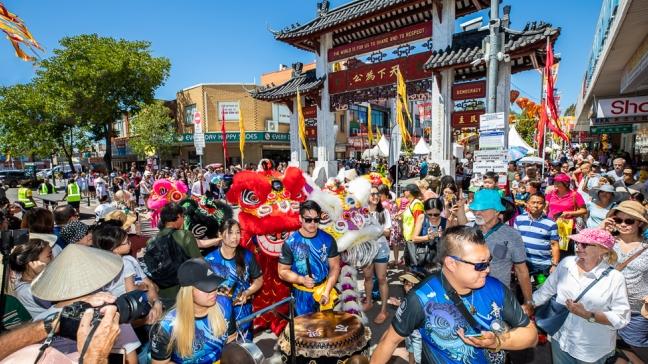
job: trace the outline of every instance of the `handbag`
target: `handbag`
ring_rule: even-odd
[[[422,242],[416,243],[412,241],[407,241],[405,247],[406,253],[405,255],[406,259],[406,263],[411,266],[426,266],[433,263],[434,259],[436,255],[436,244],[439,240],[437,236],[433,240],[429,241]]]
[[[536,325],[549,335],[553,335],[559,331],[570,312],[565,305],[561,304],[556,301],[557,295],[553,295],[549,301],[542,305],[536,308],[535,313]],[[599,280],[608,275],[613,268],[609,266],[601,275],[601,276],[588,285],[574,301],[574,303],[578,302]]]

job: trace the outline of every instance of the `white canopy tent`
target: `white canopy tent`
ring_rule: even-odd
[[[424,138],[420,138],[419,141],[412,152],[416,155],[426,155],[430,153],[430,150]]]
[[[528,155],[532,154],[536,152],[536,150],[527,144],[522,138],[517,131],[514,125],[509,128],[508,140],[509,142],[509,147],[514,147],[518,146],[527,149],[527,153]]]
[[[390,146],[388,141],[384,135],[382,135],[377,145],[380,151],[380,156],[385,157],[389,156],[389,148]]]

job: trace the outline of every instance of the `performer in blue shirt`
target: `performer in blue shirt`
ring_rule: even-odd
[[[295,305],[296,315],[302,315],[333,308],[334,299],[330,294],[337,281],[340,271],[340,260],[336,242],[332,236],[318,228],[321,212],[321,208],[316,202],[309,200],[300,204],[300,214],[301,228],[290,235],[284,242],[278,264],[278,274],[281,279],[293,285],[293,294],[296,300]]]
[[[167,313],[164,318],[153,327],[150,332],[151,344],[151,354],[154,364],[173,363],[219,364],[223,347],[227,340],[228,324],[231,312],[215,292],[224,280],[209,269],[209,265],[201,258],[195,258],[187,261],[178,268],[179,289],[176,306]]]
[[[253,254],[240,246],[241,234],[239,223],[235,220],[231,219],[224,222],[221,228],[222,243],[220,247],[209,254],[205,258],[214,273],[225,280],[221,286],[233,302],[233,320],[239,320],[251,314],[252,308],[251,298],[261,287],[263,283],[262,272]],[[247,339],[251,341],[253,337],[251,320],[236,329]]]

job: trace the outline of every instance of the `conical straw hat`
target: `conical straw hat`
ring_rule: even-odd
[[[34,281],[31,288],[33,296],[46,301],[55,302],[64,301],[85,296],[98,290],[112,281],[122,271],[123,263],[121,257],[111,252],[76,244],[69,244],[45,269]]]

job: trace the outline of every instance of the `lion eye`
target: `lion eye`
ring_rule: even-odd
[[[255,205],[259,203],[259,199],[255,192],[250,190],[244,190],[242,193],[242,197],[241,199],[243,203],[250,205]]]

